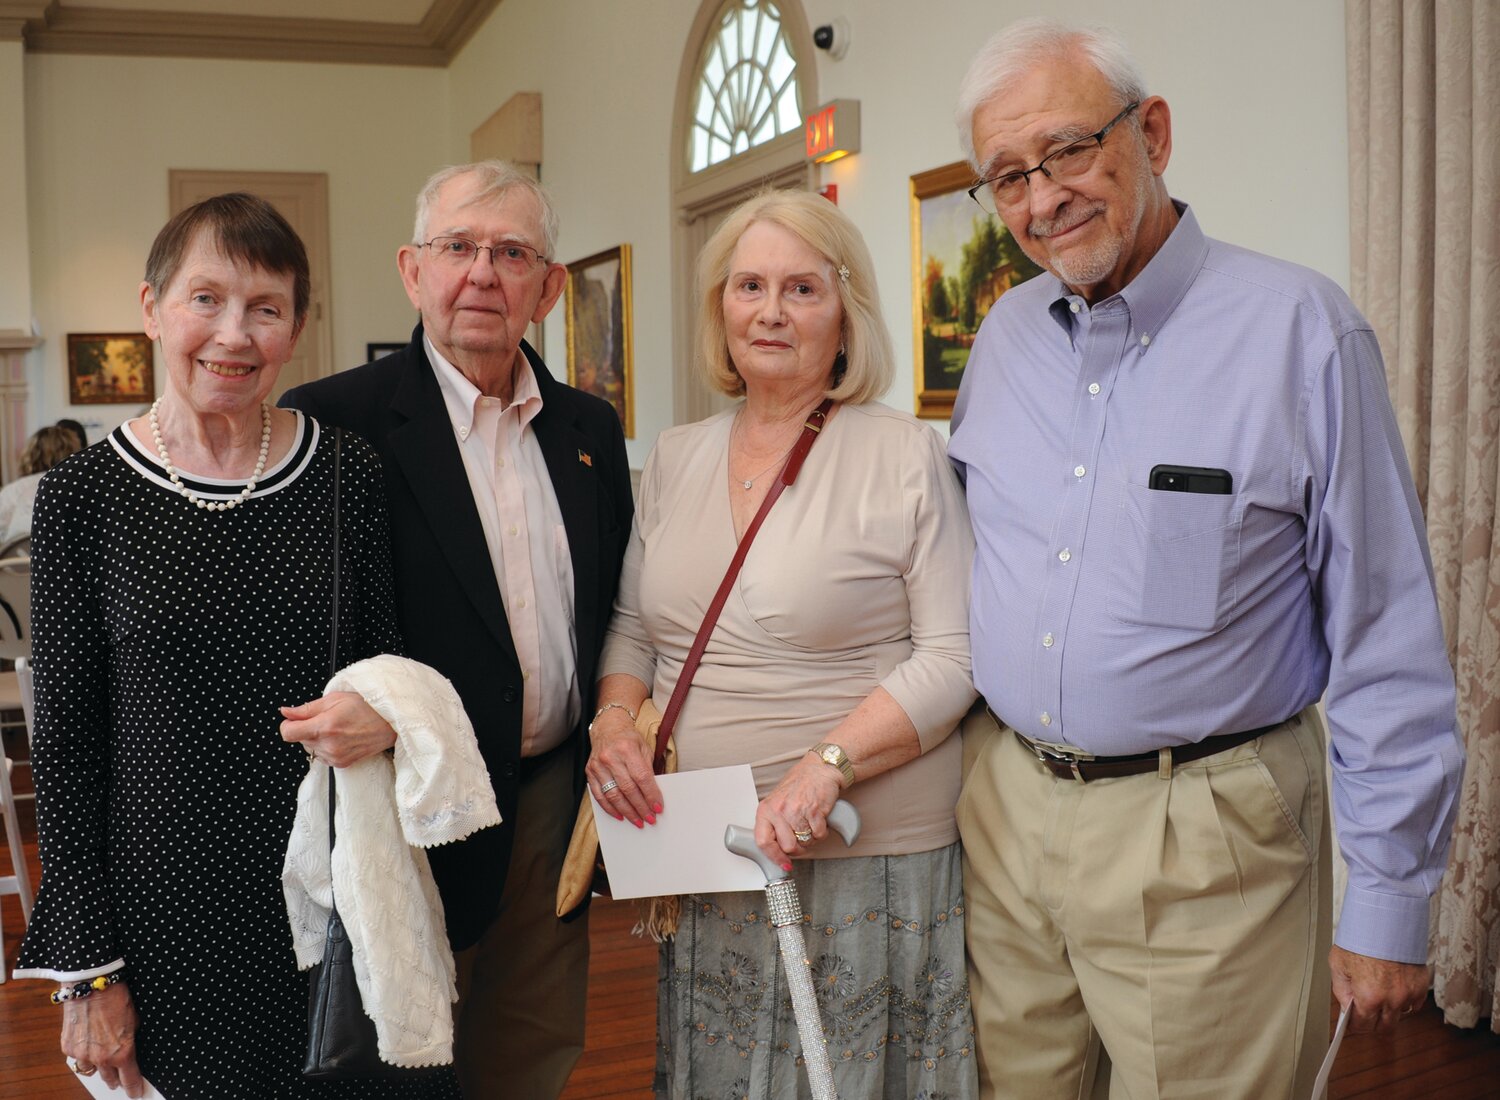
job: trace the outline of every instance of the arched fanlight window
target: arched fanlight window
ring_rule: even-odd
[[[699,69],[690,139],[690,169],[699,171],[802,126],[796,74],[797,63],[777,6],[769,0],[727,0],[715,21],[716,28],[706,40]]]

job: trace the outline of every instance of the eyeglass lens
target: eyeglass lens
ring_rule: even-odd
[[[1102,145],[1094,135],[1063,148],[1045,159],[1040,166],[1042,172],[1059,184],[1070,184],[1079,182],[1089,173],[1096,161]],[[1023,200],[1029,186],[1027,176],[1020,172],[1013,172],[995,179],[986,187],[981,188],[977,195],[992,214],[997,204],[1007,205]]]
[[[533,247],[513,241],[502,242],[492,246],[485,246],[467,238],[452,236],[434,237],[428,244],[435,254],[452,263],[462,265],[471,264],[479,251],[488,252],[492,263],[504,269],[525,272],[533,268],[540,258],[539,254]]]

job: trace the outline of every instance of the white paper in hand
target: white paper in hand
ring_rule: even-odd
[[[675,894],[762,890],[766,877],[754,863],[730,852],[724,846],[724,832],[729,823],[753,827],[758,801],[750,765],[657,775],[665,811],[657,815],[656,824],[638,829],[627,820],[618,822],[594,800],[596,826],[613,897],[620,899]]]
[[[1341,1010],[1329,1048],[1314,1084],[1311,1100],[1325,1100],[1328,1082],[1347,1026],[1349,1010],[1347,1006]]]
[[[128,1095],[123,1085],[113,1089],[108,1086],[97,1073],[86,1076],[77,1073],[73,1068],[73,1062],[70,1058],[67,1062],[69,1070],[86,1088],[91,1096],[105,1100],[124,1100]],[[165,1100],[164,1096],[146,1080],[142,1100]]]

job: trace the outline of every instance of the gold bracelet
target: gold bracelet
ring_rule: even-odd
[[[591,735],[593,726],[599,717],[603,715],[608,710],[616,708],[624,710],[626,714],[630,717],[633,725],[637,720],[637,715],[627,705],[617,702],[607,702],[598,709],[588,725],[587,730]]]

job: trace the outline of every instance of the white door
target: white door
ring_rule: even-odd
[[[284,216],[305,243],[310,266],[311,292],[307,320],[293,357],[283,368],[270,398],[273,404],[283,392],[301,383],[333,373],[332,320],[328,306],[330,299],[329,225],[327,175],[322,173],[238,172],[175,169],[169,171],[169,208],[172,215],[195,203],[212,196],[239,191],[251,193],[267,200]]]

